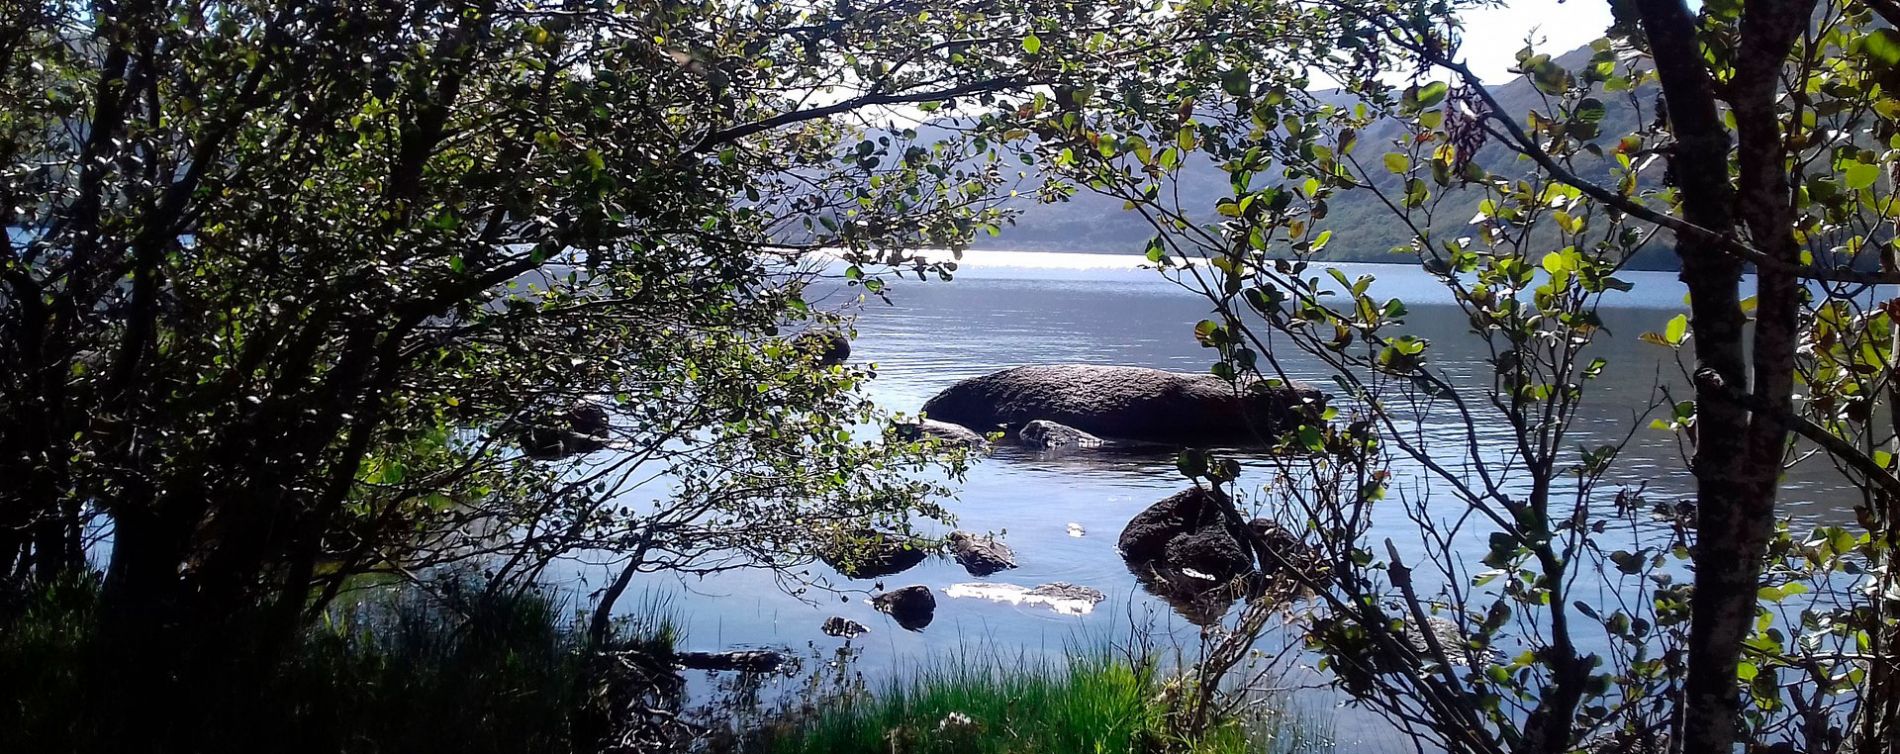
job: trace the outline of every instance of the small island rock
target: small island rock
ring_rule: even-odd
[[[927,587],[920,585],[911,585],[876,595],[870,600],[876,609],[889,615],[903,628],[913,631],[920,631],[932,622],[936,605],[935,597]]]
[[[990,444],[984,436],[976,431],[960,425],[924,418],[918,420],[903,422],[898,425],[899,435],[907,440],[936,439],[948,445],[964,447],[979,451],[987,450]]]
[[[906,537],[867,530],[857,530],[836,538],[834,542],[820,551],[818,558],[850,579],[877,579],[903,572],[923,562],[929,553],[924,543]]]
[[[1070,426],[1043,419],[1039,419],[1027,423],[1017,430],[1017,439],[1025,446],[1044,450],[1091,448],[1104,446],[1108,443],[1101,438]]]
[[[868,628],[858,622],[839,616],[833,616],[825,621],[821,627],[821,631],[829,636],[848,638],[853,638],[868,632]]]
[[[997,541],[991,535],[974,535],[968,532],[956,531],[949,536],[950,548],[956,560],[973,576],[982,577],[1017,567],[1014,552],[1008,545]]]
[[[827,329],[810,331],[797,335],[792,342],[794,347],[820,366],[832,366],[842,364],[849,359],[852,351],[849,337],[840,331]]]

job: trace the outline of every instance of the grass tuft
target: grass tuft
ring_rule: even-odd
[[[1197,754],[1291,754],[1329,750],[1324,739],[1298,718],[1269,715],[1250,720],[1223,720],[1199,741],[1170,740],[1167,725],[1169,687],[1152,662],[1128,660],[1100,651],[1079,653],[1060,664],[1045,662],[970,662],[968,658],[930,666],[875,693],[827,700],[804,718],[786,720],[764,732],[754,749],[765,754],[1038,754],[1118,754],[1136,752],[1190,752]]]

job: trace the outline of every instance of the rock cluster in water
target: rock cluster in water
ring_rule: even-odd
[[[1229,381],[1216,376],[1128,366],[1065,364],[1021,366],[957,382],[924,403],[922,417],[897,424],[902,438],[927,439],[983,451],[990,445],[985,433],[1000,431],[1018,444],[1044,452],[1151,445],[1259,445],[1325,407],[1325,395],[1302,383],[1258,380]],[[1198,602],[1243,575],[1288,567],[1270,552],[1297,552],[1298,538],[1266,522],[1240,522],[1219,492],[1196,487],[1160,501],[1135,517],[1120,536],[1119,548],[1143,584]],[[920,564],[934,548],[910,538],[854,530],[819,557],[848,578],[873,579],[894,575]],[[1081,615],[1105,598],[1095,589],[1063,583],[1035,586],[972,583],[951,585],[946,595],[1051,607],[1058,612]],[[1017,567],[1015,551],[992,536],[957,531],[942,543],[971,576],[982,578]],[[932,622],[937,601],[928,586],[912,585],[874,595],[870,603],[908,630],[920,630]],[[795,338],[796,345],[822,363],[835,363],[849,356],[849,341],[838,333],[810,332]],[[825,622],[822,630],[833,636],[856,636],[864,627],[839,616]],[[1085,534],[1080,524],[1067,525],[1071,537]]]
[[[1299,584],[1324,580],[1325,569],[1317,553],[1292,532],[1265,518],[1242,523],[1230,499],[1218,490],[1196,486],[1162,499],[1136,515],[1123,530],[1117,545],[1129,567],[1141,583],[1176,607],[1184,616],[1199,623],[1217,619],[1240,592],[1237,586],[1246,577],[1288,575],[1299,577]]]

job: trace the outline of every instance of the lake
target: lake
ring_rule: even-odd
[[[735,572],[701,580],[653,575],[621,604],[629,610],[643,604],[638,591],[665,598],[685,624],[685,647],[697,650],[766,645],[823,654],[845,641],[823,635],[818,626],[833,614],[859,621],[872,630],[852,643],[862,651],[857,668],[873,676],[952,656],[1048,658],[1072,645],[1124,639],[1132,626],[1151,626],[1189,643],[1197,630],[1140,587],[1114,550],[1117,536],[1133,514],[1185,486],[1169,453],[1071,453],[1054,457],[1006,446],[975,464],[951,505],[961,529],[998,532],[1016,551],[1021,567],[980,581],[1027,586],[1061,581],[1094,587],[1108,596],[1092,613],[1079,616],[973,598],[945,598],[950,585],[977,581],[950,559],[934,559],[883,582],[888,587],[923,584],[939,595],[935,621],[923,632],[905,631],[867,604],[876,582],[846,580],[818,565],[808,576],[841,589],[792,595],[769,573]],[[953,281],[893,285],[890,305],[873,298],[858,306],[844,290],[818,303],[858,311],[852,362],[876,366],[872,393],[886,409],[913,413],[933,394],[957,380],[1021,364],[1082,362],[1205,371],[1214,357],[1191,337],[1194,323],[1209,316],[1206,302],[1141,267],[1142,258],[1118,255],[971,251]],[[1683,288],[1672,273],[1623,273],[1635,289],[1610,296],[1596,353],[1612,362],[1602,378],[1591,383],[1572,443],[1593,446],[1612,442],[1649,420],[1641,415],[1660,385],[1683,383],[1671,350],[1638,341],[1684,309]],[[1374,294],[1408,301],[1407,330],[1432,340],[1434,362],[1462,384],[1480,384],[1492,370],[1438,282],[1414,265],[1340,265],[1350,276],[1375,275]],[[1673,434],[1640,428],[1617,463],[1617,481],[1646,484],[1650,501],[1673,501],[1693,490]],[[1802,519],[1850,521],[1852,500],[1831,498],[1831,468],[1797,468],[1784,487],[1788,512]],[[1390,537],[1408,554],[1420,546],[1416,527],[1392,507],[1375,525],[1374,538]],[[1332,391],[1325,374],[1287,348],[1280,356],[1295,375]],[[1424,435],[1460,448],[1462,425],[1426,423]],[[1496,424],[1478,428],[1481,444],[1500,448],[1510,434]]]

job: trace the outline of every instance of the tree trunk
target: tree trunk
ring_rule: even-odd
[[[1696,360],[1696,445],[1693,463],[1699,506],[1694,555],[1695,581],[1684,706],[1684,752],[1730,754],[1737,742],[1741,691],[1736,672],[1741,649],[1755,618],[1760,567],[1772,531],[1776,492],[1788,432],[1781,417],[1790,410],[1799,308],[1799,281],[1785,269],[1760,270],[1752,387],[1739,293],[1740,262],[1724,245],[1741,234],[1732,208],[1739,201],[1751,241],[1771,257],[1792,263],[1798,259],[1780,127],[1775,105],[1779,73],[1813,3],[1749,4],[1743,17],[1736,72],[1723,90],[1733,106],[1740,149],[1738,187],[1729,183],[1729,141],[1697,35],[1697,21],[1679,0],[1640,0],[1639,11],[1661,83],[1676,147],[1670,166],[1682,199],[1683,220],[1718,235],[1678,237],[1683,282],[1690,288]],[[1764,410],[1751,416],[1737,397],[1752,392],[1753,404]]]
[[[1740,644],[1752,622],[1754,546],[1742,537],[1747,512],[1765,495],[1772,499],[1772,483],[1764,489],[1757,471],[1743,467],[1749,416],[1725,391],[1745,389],[1748,380],[1739,289],[1742,265],[1720,247],[1718,240],[1686,235],[1677,239],[1682,280],[1690,289],[1696,363],[1696,443],[1692,466],[1697,483],[1699,517],[1694,555],[1695,584],[1684,710],[1684,752],[1730,754],[1737,736],[1734,725],[1740,696],[1735,673]],[[1669,168],[1680,192],[1684,221],[1721,235],[1735,232],[1728,164],[1729,144],[1697,37],[1696,20],[1679,0],[1641,0],[1638,6],[1662,88],[1672,134],[1678,143]],[[1737,599],[1745,586],[1747,604]]]

